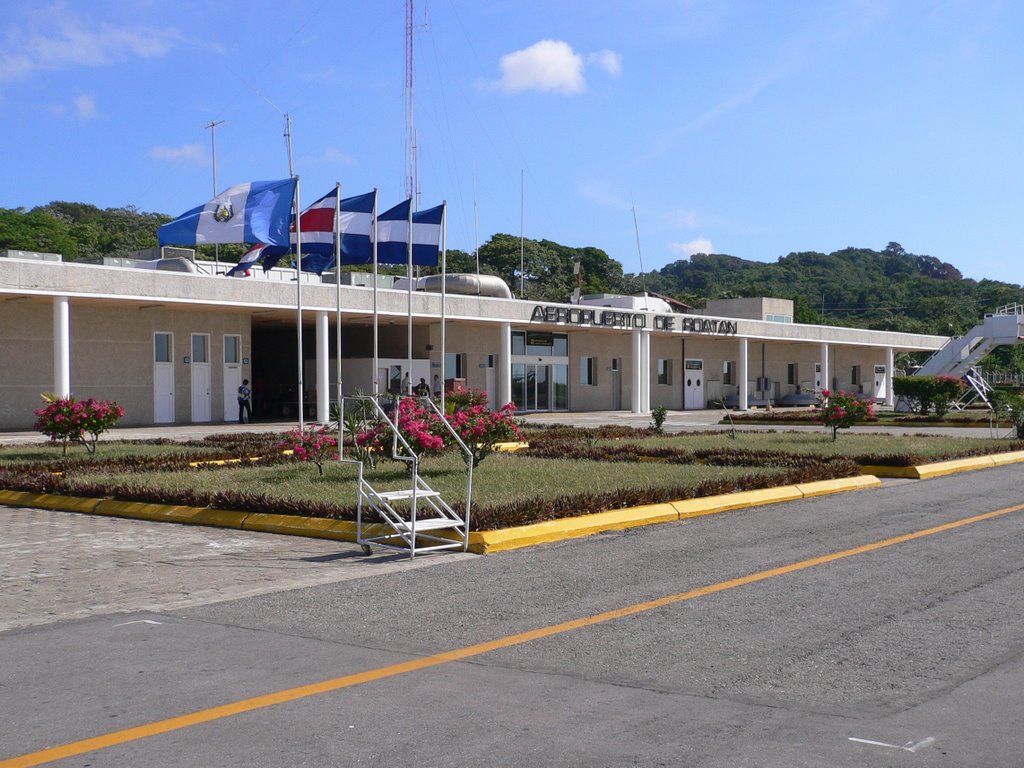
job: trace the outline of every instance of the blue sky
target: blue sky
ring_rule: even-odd
[[[795,250],[833,251],[850,245],[881,249],[890,241],[954,264],[967,276],[1023,283],[1020,246],[1024,175],[1024,3],[947,0],[779,0],[549,0],[416,0],[414,123],[418,138],[420,206],[449,201],[448,247],[469,250],[498,231],[519,235],[521,212],[525,236],[604,249],[631,273],[640,270],[634,210],[645,271],[704,250],[768,262]],[[379,188],[382,209],[403,200],[406,174],[405,9],[403,0],[347,1],[147,2],[5,0],[0,29],[0,139],[4,168],[0,207],[30,207],[63,200],[178,214],[213,197],[210,122],[217,120],[217,186],[288,176],[283,113],[291,114],[294,162],[306,205],[340,182],[345,196]]]

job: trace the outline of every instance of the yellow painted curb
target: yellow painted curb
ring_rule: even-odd
[[[617,530],[644,525],[678,520],[678,515],[670,502],[633,508],[614,510],[497,530],[471,533],[470,548],[473,552],[490,553],[585,536],[609,530]]]
[[[295,535],[353,542],[357,541],[357,526],[355,522],[334,519],[263,513],[250,513],[243,522],[242,529],[247,530],[288,535]],[[381,524],[363,524],[364,534],[371,536],[381,536],[393,530]]]
[[[996,454],[992,454],[990,457],[995,466],[1001,466],[1016,463],[1024,462],[1024,451],[1017,451],[1013,452],[1009,452]]]
[[[501,452],[512,452],[527,448],[530,446],[529,442],[504,442],[500,443],[494,443],[493,450]]]
[[[855,477],[818,481],[800,484],[795,486],[805,498],[834,493],[881,487],[881,481],[875,476],[862,475]]]
[[[977,457],[933,463],[917,467],[920,479],[926,479],[960,472],[986,468],[993,468],[995,464],[990,456]]]
[[[914,466],[896,466],[874,465],[861,465],[860,469],[863,476],[869,476],[895,478],[899,478],[920,479],[918,468]]]
[[[92,513],[101,499],[96,498],[64,496],[53,494],[42,494],[30,492],[6,491],[0,491],[0,504],[66,511]]]
[[[161,521],[239,529],[249,513],[237,511],[183,506],[163,505],[138,502],[108,500],[101,500],[94,510],[95,514],[137,519]]]
[[[783,487],[769,488],[672,502],[679,515],[679,519],[684,519],[754,506],[802,499],[803,495],[793,486],[781,486]]]

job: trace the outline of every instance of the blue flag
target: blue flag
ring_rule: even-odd
[[[379,215],[377,224],[378,240],[378,263],[391,264],[404,264],[408,262],[409,224],[410,199]],[[419,266],[436,266],[439,261],[439,249],[444,208],[443,204],[434,208],[412,213],[412,264]]]
[[[158,229],[159,245],[195,245],[210,243],[261,243],[267,245],[288,247],[296,180],[290,178],[285,180],[248,182],[231,187],[204,205],[192,209]]]

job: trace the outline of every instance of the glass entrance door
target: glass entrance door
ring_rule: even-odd
[[[512,365],[512,379],[513,401],[518,411],[544,411],[551,410],[551,365],[530,363],[526,364],[518,363]]]

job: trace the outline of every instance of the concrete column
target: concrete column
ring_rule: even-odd
[[[511,323],[502,323],[500,331],[501,336],[497,375],[498,379],[496,383],[497,389],[498,403],[491,406],[501,407],[512,401],[512,360]]]
[[[738,402],[737,409],[741,411],[748,411],[748,364],[749,340],[745,337],[739,337],[739,347],[737,364],[738,368]]]
[[[631,412],[638,414],[642,412],[641,388],[642,382],[642,360],[640,330],[631,332],[631,389],[630,398]]]
[[[651,362],[650,354],[651,344],[651,332],[645,329],[640,332],[641,340],[641,355],[642,359],[641,372],[641,412],[646,414],[650,412],[651,408],[650,402]]]
[[[316,420],[322,424],[326,424],[329,420],[330,389],[329,382],[329,313],[325,311],[316,311],[316,374],[317,412]]]
[[[821,343],[821,365],[822,389],[832,390],[831,375],[829,361],[829,343]]]
[[[54,320],[53,340],[54,366],[54,393],[65,398],[71,394],[70,359],[70,321],[69,300],[68,296],[58,296],[53,298]]]
[[[893,388],[894,382],[894,350],[891,346],[886,349],[886,390],[885,405],[889,407],[894,407],[895,400]]]

